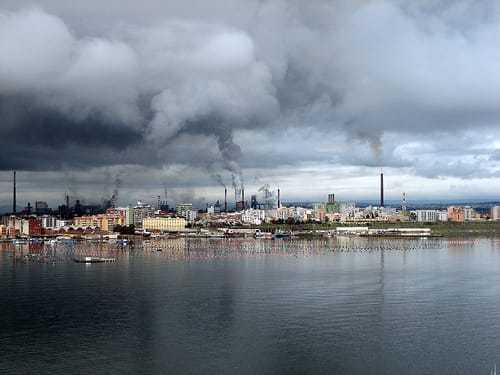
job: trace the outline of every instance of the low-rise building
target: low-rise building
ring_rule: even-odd
[[[249,223],[255,225],[260,225],[264,220],[265,222],[266,215],[265,210],[255,209],[247,209],[242,212],[242,222],[245,223]]]
[[[117,211],[116,213],[107,214],[103,214],[88,216],[74,217],[74,226],[82,228],[93,228],[97,227],[104,231],[113,231],[114,227],[118,225],[123,226],[125,225],[125,216],[121,212]]]
[[[185,229],[187,223],[185,217],[155,217],[153,218],[144,218],[142,222],[142,228],[149,231],[181,231]]]
[[[8,237],[8,230],[7,226],[4,225],[0,225],[0,238],[4,239]]]

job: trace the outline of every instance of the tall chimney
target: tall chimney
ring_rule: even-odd
[[[13,214],[17,213],[16,212],[16,171],[14,171],[13,174]]]
[[[277,203],[279,209],[281,206],[280,193],[280,189],[278,189],[278,205]]]
[[[242,209],[245,209],[245,205],[244,192],[244,188],[243,190],[242,188],[241,193]]]
[[[224,191],[224,198],[225,196],[224,200],[225,198],[224,203],[224,209],[226,214],[227,212],[227,188],[225,188]]]
[[[383,207],[384,207],[384,188],[383,173],[381,173],[380,176],[380,206]]]

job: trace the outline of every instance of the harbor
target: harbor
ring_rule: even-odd
[[[369,367],[371,372],[390,375],[411,374],[490,374],[494,363],[498,362],[498,342],[487,339],[500,334],[497,328],[500,308],[499,274],[500,239],[481,238],[341,236],[293,237],[286,239],[239,237],[215,238],[182,236],[177,238],[134,241],[126,246],[78,241],[73,246],[61,241],[54,243],[0,244],[0,273],[2,288],[4,340],[0,343],[0,368],[3,373],[34,373],[48,356],[51,360],[43,368],[51,373],[69,373],[75,365],[87,372],[119,373],[134,369],[139,373],[230,373],[321,372],[325,366],[337,374],[362,375]],[[86,258],[115,259],[112,263],[78,263],[73,260]],[[31,354],[21,362],[14,353],[21,351]]]

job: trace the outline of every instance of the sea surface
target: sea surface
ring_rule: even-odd
[[[0,244],[0,374],[409,374],[490,374],[495,364],[500,364],[500,239],[482,238],[387,239],[338,237],[300,240],[182,238],[123,246],[115,244]],[[80,264],[71,260],[82,255],[102,256],[117,259],[112,263]]]

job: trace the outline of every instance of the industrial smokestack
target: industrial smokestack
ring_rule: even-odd
[[[245,204],[244,193],[244,189],[242,189],[241,192],[241,196],[242,208],[245,209]]]
[[[225,188],[224,191],[224,198],[225,196],[224,200],[225,198],[224,203],[224,209],[226,214],[227,212],[227,188]]]
[[[14,171],[13,174],[13,214],[17,213],[16,212],[16,171]]]
[[[278,202],[277,204],[279,209],[281,206],[280,193],[280,189],[278,189]]]
[[[383,207],[384,207],[384,188],[383,173],[381,173],[380,176],[380,206]]]

